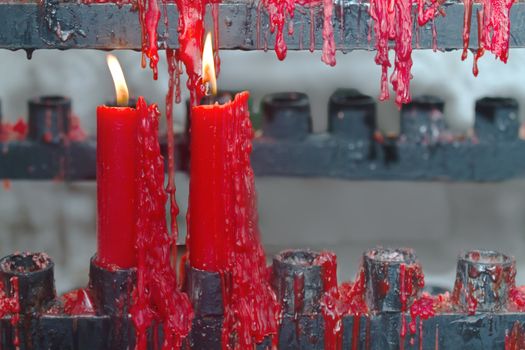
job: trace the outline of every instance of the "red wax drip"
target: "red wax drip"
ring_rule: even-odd
[[[21,118],[14,124],[10,123],[0,123],[0,142],[19,141],[23,140],[26,138],[28,131],[28,126],[26,122]]]
[[[336,62],[335,56],[336,50],[335,42],[334,37],[334,33],[332,20],[333,8],[333,0],[323,0],[323,7],[324,21],[322,34],[323,38],[323,42],[322,61],[328,65],[335,66]]]
[[[513,310],[521,312],[525,312],[525,286],[519,286],[512,288],[509,292],[510,302],[510,306]]]
[[[341,349],[342,343],[342,320],[345,315],[354,315],[354,325],[352,343],[352,349],[358,349],[359,333],[359,323],[360,316],[368,312],[364,298],[365,290],[365,279],[364,270],[362,267],[354,283],[346,282],[337,288],[333,288],[323,295],[321,302],[321,307],[325,323],[325,350],[336,350]]]
[[[174,76],[176,76],[174,73],[177,68],[177,63],[173,50],[167,48],[166,53],[168,65],[169,78],[168,91],[166,97],[166,107],[167,141],[168,149],[167,153],[168,157],[168,182],[166,187],[166,191],[169,195],[170,209],[170,221],[171,235],[174,242],[172,253],[173,264],[176,265],[177,255],[177,248],[178,232],[177,217],[179,213],[179,208],[176,201],[175,168],[175,137],[173,127],[173,105],[175,85]]]
[[[14,330],[13,346],[18,350],[20,345],[19,331],[18,326],[20,319],[20,312],[19,289],[19,282],[18,277],[11,277],[10,279],[11,289],[10,293],[7,293],[4,286],[2,282],[0,282],[0,319],[7,315],[11,315],[11,325],[13,326]]]
[[[69,315],[95,315],[94,303],[93,302],[89,290],[85,289],[78,289],[67,293],[62,296],[61,298],[64,304],[64,312]]]
[[[82,127],[80,119],[78,116],[72,115],[70,118],[70,128],[68,133],[65,137],[66,142],[70,141],[75,142],[81,142],[86,140],[87,138],[87,134],[83,128]]]
[[[267,336],[271,336],[273,346],[277,346],[277,335],[280,313],[280,306],[270,285],[264,250],[260,241],[256,203],[254,175],[250,162],[252,147],[251,141],[253,136],[252,126],[249,118],[248,103],[249,94],[244,92],[237,95],[234,101],[223,106],[229,119],[224,125],[224,141],[228,147],[224,156],[225,206],[225,232],[230,235],[232,244],[227,247],[227,265],[223,275],[225,281],[232,281],[227,286],[224,300],[225,310],[222,339],[223,349],[249,349],[254,347],[255,343],[261,342]],[[232,343],[233,338],[237,339]]]
[[[369,13],[374,22],[373,26],[377,53],[376,52],[375,62],[382,67],[380,100],[385,100],[389,98],[388,81],[388,71],[391,65],[388,55],[390,41],[394,41],[395,57],[394,66],[394,70],[390,77],[390,81],[394,90],[396,97],[395,101],[398,106],[411,101],[410,87],[412,60],[411,56],[412,52],[412,33],[413,29],[412,16],[412,6],[415,1],[411,0],[371,0]],[[418,10],[418,24],[423,25],[437,16],[441,12],[440,8],[441,0],[433,0],[426,9],[424,0],[417,0]]]
[[[270,20],[270,31],[275,34],[275,51],[279,60],[284,60],[287,53],[287,46],[284,37],[283,31],[287,13],[292,19],[295,11],[295,0],[265,0],[263,2],[269,14]]]
[[[336,255],[332,252],[324,251],[319,254],[316,258],[313,263],[315,265],[321,266],[322,270],[323,282],[323,286],[324,292],[328,292],[337,287],[337,259]]]
[[[407,287],[411,285],[409,281],[408,286],[407,286],[406,281],[406,265],[402,263],[400,267],[399,280],[399,288],[401,307],[401,319],[400,342],[399,340],[401,350],[404,349],[405,338],[406,334],[406,319],[405,314],[407,310]]]
[[[137,102],[137,110],[139,117],[138,140],[138,171],[137,178],[138,196],[137,200],[138,210],[136,248],[138,264],[137,269],[137,285],[133,293],[133,304],[131,308],[131,313],[137,336],[137,350],[145,350],[147,346],[147,329],[154,324],[162,324],[164,336],[163,349],[180,349],[183,340],[190,332],[193,313],[188,296],[178,290],[175,271],[171,266],[170,251],[174,241],[168,234],[165,213],[165,204],[167,196],[163,188],[164,184],[164,162],[160,152],[158,137],[158,124],[159,112],[156,105],[148,106],[143,98],[139,98]]]
[[[407,265],[403,263],[400,265],[399,280],[399,287],[401,310],[400,349],[404,349],[405,337],[407,333],[406,314],[409,306],[408,303],[410,299],[416,297],[418,293],[424,286],[424,276],[420,264],[418,263]],[[422,297],[419,301],[416,300],[410,307],[410,311],[412,314],[412,307],[416,316],[420,316],[420,312],[422,317],[430,317],[428,308],[429,306],[429,302],[426,297]],[[411,323],[410,330],[412,334],[416,334],[415,318],[412,318]],[[429,307],[433,308],[433,300]],[[422,337],[420,340],[420,345],[422,342]],[[421,323],[419,327],[423,327]]]
[[[479,74],[478,66],[478,60],[482,57],[486,50],[491,52],[505,64],[509,56],[510,18],[510,10],[515,1],[513,0],[481,0],[482,8],[477,12],[478,28],[478,49],[474,57],[474,66],[472,70],[475,77]],[[472,16],[472,0],[465,0],[465,12],[463,34],[463,51],[462,60],[467,57],[468,42],[470,35],[470,19]]]
[[[519,321],[516,321],[511,330],[509,334],[508,330],[505,337],[505,350],[520,350],[525,348],[525,332]]]
[[[296,330],[296,335],[298,339],[300,337],[301,331],[299,317],[304,308],[304,302],[305,290],[304,292],[305,281],[304,274],[300,273],[301,274],[294,275],[294,281],[293,285],[294,289],[294,318]]]
[[[158,50],[157,37],[158,21],[159,23],[161,13],[158,4],[158,0],[138,0],[137,2],[139,13],[139,19],[141,24],[142,40],[142,67],[145,67],[146,63],[146,56],[150,61],[149,65],[153,72],[153,77],[155,81],[158,77],[158,69],[157,67],[159,59]]]
[[[202,56],[204,33],[205,35],[203,24],[206,8],[206,3],[211,2],[207,0],[176,0],[179,16],[178,33],[179,31],[179,47],[176,51],[177,60],[181,61],[185,66],[188,77],[187,86],[190,92],[190,102],[192,106],[197,105],[205,94],[205,88],[201,80]]]
[[[414,335],[417,331],[416,326],[416,322],[420,323],[419,324],[419,349],[422,350],[423,348],[423,320],[427,320],[435,315],[434,304],[434,300],[428,293],[423,293],[423,295],[411,305],[410,309],[411,321],[409,325],[410,332]]]
[[[463,0],[465,9],[464,12],[463,36],[463,50],[461,59],[464,60],[467,58],[470,38],[471,24],[472,12],[472,8],[473,0]]]
[[[284,60],[287,53],[287,45],[284,38],[284,29],[286,25],[287,16],[290,20],[287,30],[289,35],[293,35],[293,19],[296,5],[309,7],[310,13],[310,51],[314,51],[315,47],[315,15],[314,8],[320,5],[323,5],[323,46],[322,61],[331,66],[336,64],[335,54],[336,50],[332,18],[334,9],[333,0],[264,0],[263,3],[270,17],[270,31],[275,34],[275,45],[274,49],[279,60]],[[258,32],[257,38],[260,38]]]

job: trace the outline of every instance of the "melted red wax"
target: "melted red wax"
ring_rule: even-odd
[[[19,282],[17,277],[11,277],[10,281],[11,287],[10,293],[7,293],[4,286],[2,282],[0,282],[0,319],[7,315],[11,315],[11,324],[14,328],[13,346],[18,349],[20,345],[20,341],[19,334],[18,324],[20,320],[20,313],[19,290]]]
[[[509,334],[508,330],[505,337],[505,350],[520,350],[525,349],[525,332],[522,326],[519,321],[516,321],[511,330]]]
[[[390,41],[394,41],[395,58],[394,65],[394,70],[390,77],[390,81],[394,90],[396,97],[395,101],[398,106],[411,101],[410,87],[412,60],[411,56],[412,52],[412,34],[413,29],[412,12],[412,6],[415,1],[409,0],[371,0],[369,13],[374,22],[373,26],[375,37],[376,52],[375,62],[382,67],[380,100],[385,100],[389,98],[388,81],[388,71],[391,65],[388,55]],[[425,8],[425,2],[421,0],[417,0],[418,8],[418,24],[423,25],[437,16],[441,11],[439,7],[442,2],[438,0],[432,1],[429,6]]]
[[[4,190],[7,191],[9,191],[11,188],[11,181],[8,179],[3,179],[2,181]]]
[[[142,67],[146,67],[146,57],[150,60],[149,65],[153,72],[153,78],[156,80],[158,76],[158,69],[157,67],[159,59],[158,51],[157,36],[158,23],[161,15],[157,0],[139,0],[137,1],[142,37]]]
[[[305,285],[305,280],[304,275],[305,274],[302,273],[294,275],[294,281],[293,285],[294,289],[294,318],[296,330],[296,336],[299,337],[301,332],[301,329],[299,321],[299,316],[304,308],[304,301],[305,293],[304,289]]]
[[[310,49],[312,52],[315,47],[314,36],[314,7],[321,5],[323,6],[323,46],[322,61],[331,66],[336,64],[335,54],[336,50],[333,25],[332,21],[333,9],[333,0],[262,0],[270,18],[270,31],[275,34],[275,45],[274,49],[279,60],[284,60],[287,53],[287,46],[284,37],[284,29],[286,26],[286,19],[289,18],[290,20],[287,30],[289,35],[293,35],[293,24],[291,25],[294,15],[296,5],[306,6],[310,8],[311,18]],[[259,25],[257,30],[259,31]]]
[[[95,315],[94,303],[90,294],[89,290],[85,289],[77,289],[62,295],[61,299],[62,299],[64,307],[64,312],[69,315]]]
[[[177,289],[176,273],[171,264],[171,246],[176,243],[168,233],[165,214],[165,204],[167,196],[164,190],[164,162],[160,152],[158,137],[158,124],[159,112],[156,105],[148,106],[143,98],[138,98],[137,107],[139,115],[139,128],[138,132],[139,148],[138,152],[139,160],[137,183],[139,195],[137,199],[139,216],[137,222],[137,230],[136,247],[138,264],[137,269],[137,285],[133,293],[133,304],[130,310],[135,328],[137,339],[137,350],[143,350],[147,348],[147,329],[154,324],[162,324],[164,337],[163,349],[177,349],[181,347],[183,339],[189,334],[193,317],[193,312],[188,296]]]
[[[477,62],[484,53],[487,50],[493,53],[495,57],[506,63],[508,58],[510,31],[510,11],[512,6],[516,0],[481,0],[482,9],[477,12],[478,28],[478,49],[475,55],[474,61],[473,73],[476,77],[479,72]],[[465,47],[468,46],[468,38],[465,34],[466,30],[470,31],[470,21],[464,31],[464,48],[463,57],[467,57]],[[468,11],[472,12],[470,0],[465,3],[465,17]]]
[[[325,322],[325,350],[336,350],[341,349],[342,343],[342,320],[345,315],[354,315],[354,321],[352,343],[352,349],[358,349],[360,316],[368,312],[364,298],[365,290],[365,280],[364,269],[361,268],[354,283],[347,282],[342,284],[337,288],[333,288],[326,292],[321,300],[321,308]]]
[[[178,33],[179,31],[179,49],[176,50],[176,59],[185,65],[188,77],[187,86],[190,92],[190,102],[192,106],[197,105],[205,94],[205,89],[201,79],[203,40],[205,35],[203,24],[206,8],[206,4],[212,1],[207,0],[176,0],[179,16]]]
[[[423,320],[429,319],[435,315],[434,302],[434,298],[425,292],[420,298],[414,301],[410,308],[411,321],[409,327],[411,334],[415,334],[419,329],[419,349],[422,350],[423,348]],[[418,329],[415,327],[418,321]]]
[[[257,221],[256,195],[253,171],[250,164],[251,142],[253,135],[252,126],[249,118],[248,103],[249,94],[244,92],[237,95],[234,101],[222,107],[227,109],[230,122],[225,125],[224,142],[228,144],[227,152],[224,156],[224,179],[227,183],[225,210],[228,220],[225,224],[225,232],[231,232],[233,245],[229,247],[226,269],[222,274],[225,291],[224,296],[225,315],[223,324],[222,343],[223,349],[251,349],[266,337],[271,336],[273,346],[277,346],[277,336],[280,314],[280,306],[270,285],[265,255],[261,242]]]
[[[470,39],[471,24],[472,12],[472,8],[473,0],[463,0],[465,9],[464,11],[463,32],[463,50],[461,59],[464,60],[467,58]]]
[[[167,48],[166,52],[168,64],[169,79],[168,86],[168,91],[166,97],[166,114],[167,136],[168,152],[167,150],[168,160],[168,182],[166,187],[166,191],[169,195],[170,209],[170,230],[174,243],[172,251],[172,261],[174,266],[176,265],[177,255],[177,248],[178,232],[177,217],[179,213],[179,208],[176,201],[175,168],[175,137],[173,127],[173,107],[174,93],[176,89],[174,77],[178,77],[175,71],[178,71],[177,64],[173,50]],[[178,94],[180,100],[180,91]]]
[[[26,138],[28,131],[28,126],[26,122],[21,118],[15,123],[0,123],[0,142],[19,141],[23,140]]]
[[[422,266],[417,263],[408,265],[404,264],[400,264],[399,284],[399,288],[402,316],[401,316],[400,345],[400,349],[404,349],[405,338],[407,331],[407,327],[405,314],[408,310],[408,303],[410,299],[416,297],[418,293],[424,286],[424,276],[421,267]],[[418,305],[414,310],[418,312]]]
[[[525,286],[519,286],[512,288],[509,292],[509,304],[509,308],[513,311],[525,312]]]
[[[72,115],[70,118],[70,128],[66,138],[67,138],[68,141],[77,142],[81,142],[87,139],[87,134],[85,131],[82,127],[80,120],[81,119],[77,116]]]

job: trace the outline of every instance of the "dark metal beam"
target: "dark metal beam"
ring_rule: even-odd
[[[53,3],[53,0],[47,0],[44,5],[33,3],[10,3],[0,2],[0,48],[15,50],[22,49],[124,49],[141,50],[141,40],[138,17],[131,5],[99,4],[87,5],[75,3]],[[273,48],[274,35],[269,31],[268,16],[264,9],[258,12],[256,2],[227,2],[220,5],[219,17],[220,45],[222,49],[260,50]],[[334,26],[336,43],[338,50],[373,49],[374,44],[368,40],[370,19],[368,12],[368,5],[351,2],[345,2],[334,7]],[[308,50],[311,44],[310,39],[311,22],[313,18],[314,46],[317,51],[322,48],[322,35],[323,21],[321,8],[314,9],[313,17],[308,9],[297,7],[293,22],[294,32],[292,36],[285,35],[289,50]],[[462,3],[455,2],[444,5],[447,17],[440,17],[435,20],[438,48],[448,50],[462,48],[462,36],[464,7]],[[525,3],[518,2],[514,5],[511,12],[511,47],[525,47]],[[159,26],[159,42],[161,47],[178,47],[177,28],[178,16],[175,4],[167,4],[167,12],[170,25],[167,31],[162,22]],[[430,24],[414,31],[414,48],[432,49],[432,25]],[[471,33],[470,48],[477,49],[477,21],[473,18]],[[210,9],[206,19],[207,28],[213,28]],[[416,31],[419,32],[419,42],[416,44]],[[478,5],[474,5],[473,17],[475,16]]]

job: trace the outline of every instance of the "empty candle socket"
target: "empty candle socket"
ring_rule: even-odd
[[[507,303],[509,292],[515,285],[515,277],[516,271],[514,258],[505,255],[494,251],[474,250],[463,253],[459,256],[457,264],[457,272],[452,299],[455,306],[458,311],[472,314],[476,312],[495,312],[504,311]]]
[[[368,308],[372,313],[387,312],[406,312],[412,303],[419,295],[424,285],[422,269],[420,264],[416,257],[415,253],[412,249],[406,248],[391,249],[389,248],[375,248],[364,253],[364,257],[365,289],[366,287],[365,300]]]
[[[265,96],[262,101],[261,108],[263,116],[262,124],[262,128],[264,136],[277,139],[301,140],[307,137],[312,132],[312,123],[309,100],[307,95],[303,93],[293,92],[288,93],[278,93]]]
[[[301,314],[314,314],[319,312],[319,301],[324,292],[323,281],[323,270],[321,265],[316,262],[320,254],[309,250],[287,250],[280,253],[273,258],[273,286],[279,300],[282,304],[283,312],[290,315]]]
[[[70,129],[71,109],[71,99],[61,96],[44,96],[33,99],[28,102],[29,112],[29,128],[28,135],[29,139],[36,141],[54,144],[59,143],[66,139]]]
[[[324,286],[324,283],[337,285],[335,278],[335,255],[327,252],[320,253],[308,250],[286,250],[276,255],[273,260],[272,271],[272,284],[283,311],[279,333],[279,349],[322,349],[324,344],[324,320],[320,308],[320,300],[326,290],[332,286]],[[327,271],[326,261],[330,263],[328,267],[334,271]]]
[[[509,98],[504,98],[486,97],[477,101],[475,109],[476,113],[475,125],[474,126],[476,135],[480,141],[504,141],[502,140],[512,141],[517,139],[519,135],[520,122],[518,114],[519,105],[515,99]]]
[[[358,141],[363,139],[368,141],[372,139],[376,128],[376,104],[372,97],[365,95],[354,89],[338,89],[330,96],[328,113],[329,115],[328,128],[329,132],[333,135]]]
[[[16,253],[5,257],[0,260],[0,279],[3,283],[7,295],[12,296],[12,277],[18,279],[18,288],[20,309],[22,314],[27,314],[44,310],[48,304],[54,300],[56,295],[54,281],[54,262],[44,253]]]
[[[414,98],[411,102],[402,106],[401,113],[401,135],[405,141],[415,143],[432,144],[439,141],[441,132],[445,129],[445,122],[443,116],[444,106],[444,102],[441,98],[433,96],[420,96]]]

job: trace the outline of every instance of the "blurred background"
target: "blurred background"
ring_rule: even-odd
[[[427,276],[427,282],[450,288],[454,281],[456,257],[462,249],[492,249],[516,256],[518,267],[518,283],[525,282],[525,179],[483,184],[431,182],[378,182],[317,179],[258,177],[256,181],[262,238],[269,257],[281,249],[305,247],[333,250],[338,254],[340,280],[353,279],[364,250],[376,246],[407,246],[415,248]],[[87,284],[89,260],[96,250],[96,186],[94,182],[75,183],[13,181],[0,192],[0,256],[17,251],[45,251],[55,259],[57,287],[60,292]],[[309,94],[316,132],[324,132],[327,125],[327,105],[329,96],[339,87],[352,87],[377,98],[379,94],[380,68],[374,64],[374,52],[359,51],[337,56],[338,65],[329,68],[320,61],[320,53],[289,52],[285,62],[278,61],[273,52],[223,52],[219,89],[250,90],[256,111],[260,100],[267,92],[300,91]],[[0,91],[5,121],[12,121],[27,114],[27,100],[35,96],[60,94],[72,97],[73,109],[90,135],[94,135],[96,106],[113,98],[114,90],[103,51],[36,51],[30,61],[24,53],[1,50],[0,55]],[[522,107],[525,102],[525,50],[511,50],[508,65],[497,61],[489,54],[481,59],[479,78],[472,76],[472,54],[465,63],[460,60],[461,52],[415,51],[411,95],[433,94],[446,99],[445,115],[450,125],[459,132],[466,132],[473,124],[475,100],[482,97],[515,97]],[[163,111],[167,84],[166,63],[163,56],[159,68],[159,81],[153,81],[151,70],[140,68],[140,54],[135,52],[117,52],[126,75],[131,94],[159,104]],[[385,130],[397,130],[399,126],[399,111],[390,101],[378,105],[379,126]],[[183,173],[176,173],[177,196],[181,211],[179,219],[181,231],[185,231],[185,212],[188,194],[188,177]],[[185,108],[182,104],[175,107],[175,129],[184,128]]]

